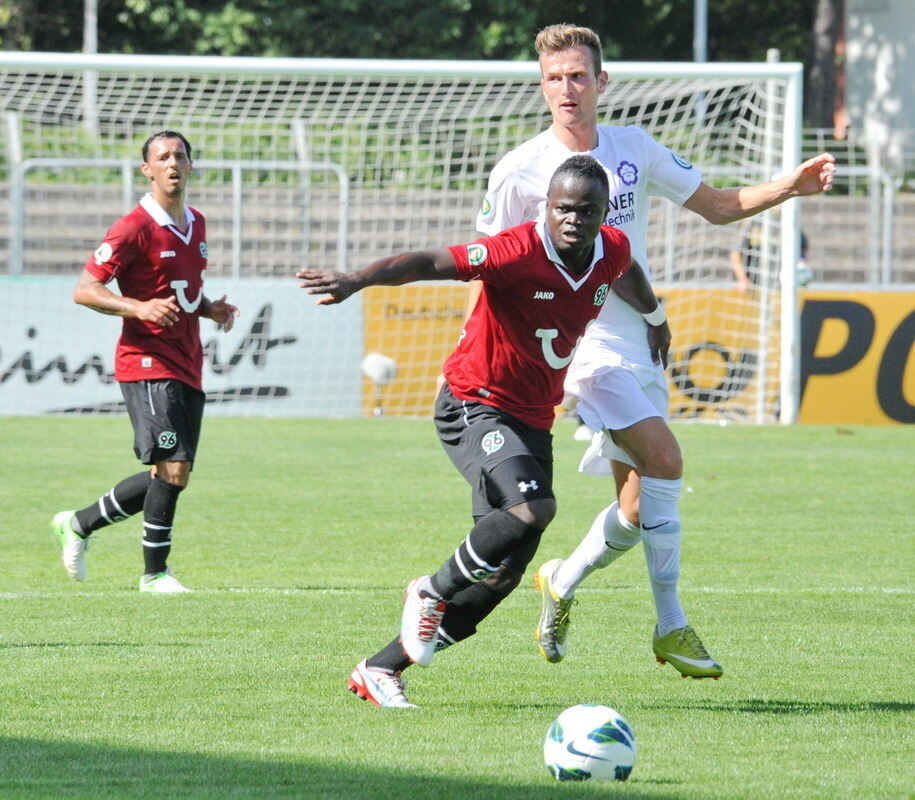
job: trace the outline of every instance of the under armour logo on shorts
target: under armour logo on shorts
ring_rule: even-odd
[[[540,489],[537,480],[532,480],[529,482],[522,481],[518,483],[518,488],[521,493],[525,493],[529,490],[535,490]]]

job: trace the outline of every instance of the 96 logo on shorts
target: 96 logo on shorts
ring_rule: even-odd
[[[503,436],[500,431],[497,430],[486,433],[481,441],[481,446],[486,454],[491,454],[499,450],[504,445],[505,441]]]
[[[159,434],[158,441],[158,447],[166,449],[174,448],[177,444],[177,436],[175,432],[171,431],[164,431]]]

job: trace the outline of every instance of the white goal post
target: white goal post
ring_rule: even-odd
[[[235,298],[245,314],[228,338],[204,330],[207,358],[206,387],[215,413],[285,415],[429,415],[437,370],[459,334],[466,287],[439,284],[372,290],[334,310],[316,310],[291,277],[302,264],[355,268],[390,252],[469,242],[490,169],[503,154],[550,124],[535,62],[405,61],[0,53],[0,103],[4,114],[0,152],[0,202],[10,223],[0,234],[0,334],[0,414],[117,411],[119,396],[110,379],[116,323],[71,306],[72,282],[109,225],[135,202],[145,185],[137,170],[140,145],[150,133],[168,128],[182,131],[193,144],[196,169],[189,201],[208,218],[208,292]],[[717,227],[660,199],[653,201],[649,229],[649,265],[656,288],[666,301],[674,332],[670,368],[673,418],[758,423],[795,421],[800,396],[796,280],[800,228],[795,200],[761,216],[752,236],[739,224]],[[705,181],[716,186],[757,183],[794,168],[801,150],[801,68],[799,64],[606,63],[611,80],[600,104],[601,123],[638,125],[702,170]],[[751,248],[758,280],[750,292],[734,289],[728,251]],[[395,360],[397,375],[378,387],[359,371],[364,356],[373,351]]]

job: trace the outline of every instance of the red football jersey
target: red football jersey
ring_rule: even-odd
[[[115,378],[125,382],[150,379],[175,378],[201,390],[202,350],[199,331],[199,307],[203,297],[203,285],[207,259],[205,219],[196,211],[186,206],[188,226],[184,233],[178,230],[169,216],[148,193],[131,212],[120,219],[110,228],[100,246],[84,265],[86,270],[105,283],[116,278],[122,296],[143,300],[174,295],[181,309],[177,323],[167,329],[133,318],[124,318],[121,335],[116,348]]]
[[[556,406],[562,401],[564,376],[578,342],[588,323],[599,314],[613,281],[628,270],[631,260],[627,236],[615,228],[603,226],[596,241],[592,265],[577,278],[566,271],[541,225],[530,222],[468,244],[449,248],[456,262],[459,280],[479,279],[484,283],[482,293],[462,332],[458,346],[445,362],[443,373],[457,398],[482,402],[502,409],[535,428],[551,429]]]

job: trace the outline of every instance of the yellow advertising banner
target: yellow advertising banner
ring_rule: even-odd
[[[364,353],[378,353],[393,359],[397,366],[397,375],[388,387],[377,385],[364,376],[364,410],[367,415],[380,414],[399,416],[430,416],[433,411],[437,379],[443,362],[456,345],[463,325],[468,293],[468,284],[447,282],[440,284],[415,284],[399,287],[372,287],[364,291],[363,308]]]
[[[801,330],[801,374],[802,396],[799,421],[812,423],[861,424],[915,423],[915,292],[852,292],[806,291],[802,293]]]
[[[735,289],[702,288],[669,289],[661,293],[667,312],[673,336],[669,358],[670,394],[670,410],[672,418],[723,421],[771,421],[776,411],[779,385],[778,294],[772,293],[765,295],[755,290],[742,293]]]
[[[801,422],[841,424],[882,424],[915,422],[915,293],[802,291],[801,296]],[[663,297],[674,334],[670,363],[672,417],[682,419],[773,421],[777,408],[779,384],[778,293],[740,292],[733,289],[684,289],[665,290]],[[431,413],[441,364],[459,340],[468,289],[464,284],[443,283],[371,288],[364,293],[364,352],[378,352],[395,360],[398,376],[388,385],[377,385],[364,377],[364,412],[406,416],[427,416]]]

